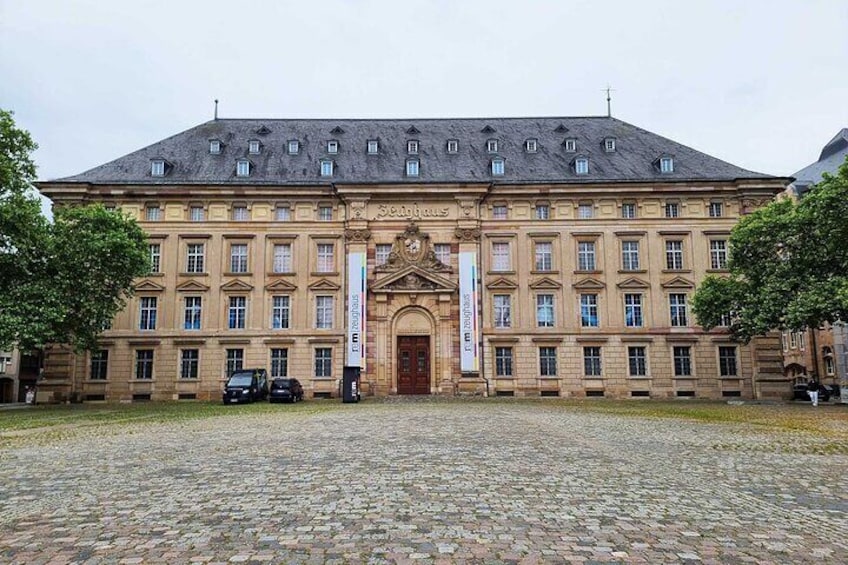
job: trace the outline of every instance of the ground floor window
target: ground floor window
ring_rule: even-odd
[[[108,350],[98,350],[91,353],[91,361],[90,380],[106,380],[108,367]]]
[[[332,348],[315,348],[315,377],[320,378],[327,378],[332,377]]]
[[[282,377],[286,377],[288,374],[288,349],[284,348],[280,348],[276,349],[271,349],[271,378]]]
[[[226,349],[226,373],[228,377],[234,372],[243,368],[244,354],[244,349]]]
[[[180,377],[184,379],[197,379],[199,371],[199,349],[185,349],[181,351],[181,366]]]
[[[154,351],[145,349],[146,350],[136,350],[136,378],[138,379],[149,380],[153,378],[153,369]]]
[[[513,373],[512,365],[513,355],[512,347],[495,347],[496,376],[503,377],[511,377]]]
[[[553,377],[557,375],[556,347],[539,347],[539,353],[540,375],[547,377]]]
[[[719,362],[720,376],[737,376],[737,362],[736,347],[730,346],[719,347]]]
[[[628,359],[629,375],[634,377],[647,375],[647,365],[646,348],[643,346],[633,346],[628,348]]]
[[[584,376],[601,376],[601,347],[597,346],[588,346],[583,348],[584,370]]]
[[[674,370],[674,376],[691,376],[691,348],[688,346],[673,346]]]

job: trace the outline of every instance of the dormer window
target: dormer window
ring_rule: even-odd
[[[378,154],[379,150],[379,144],[378,140],[368,140],[367,145],[367,153],[371,155]]]
[[[490,153],[496,153],[498,150],[498,140],[494,139],[489,139],[486,144],[487,152]]]
[[[297,155],[299,152],[299,140],[289,140],[287,144],[287,151],[289,155]]]
[[[246,159],[241,159],[237,161],[236,175],[239,177],[246,177],[250,175],[250,161]]]
[[[491,169],[492,175],[497,176],[503,176],[504,174],[505,167],[503,158],[494,158],[491,162]]]
[[[674,163],[672,157],[661,157],[659,160],[659,169],[661,173],[670,173],[674,172]]]
[[[417,154],[419,150],[419,142],[416,140],[409,140],[407,143],[407,150],[408,154]]]
[[[608,152],[615,152],[616,148],[616,139],[614,138],[606,138],[605,137],[603,146],[605,151]]]
[[[579,157],[574,160],[574,170],[576,174],[581,175],[587,175],[589,172],[589,159],[585,157]]]
[[[452,139],[447,141],[447,145],[446,148],[448,153],[453,154],[458,153],[458,140],[454,139]]]
[[[533,153],[537,152],[537,150],[538,144],[536,139],[530,138],[532,139],[527,139],[525,142],[525,151],[529,153]]]
[[[322,177],[328,177],[333,176],[333,169],[334,171],[333,161],[329,160],[322,160],[320,164],[320,173]]]
[[[250,140],[249,143],[249,153],[252,154],[259,154],[260,152],[260,142],[257,140]]]
[[[406,162],[406,177],[419,177],[419,161],[416,159],[411,159]]]
[[[564,140],[563,144],[566,152],[576,152],[576,139],[574,138],[568,138]]]
[[[222,145],[220,140],[210,140],[209,150],[210,154],[219,154],[221,153]]]
[[[151,161],[151,176],[157,177],[161,177],[165,176],[166,168],[166,164],[165,160],[161,159],[155,159]]]
[[[330,154],[337,154],[339,149],[339,145],[338,141],[329,141],[327,144],[327,152]]]

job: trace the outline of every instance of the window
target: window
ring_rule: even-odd
[[[672,173],[674,170],[673,158],[669,157],[664,157],[660,159],[660,173]]]
[[[674,327],[684,327],[688,324],[686,308],[686,294],[670,294],[669,299],[671,326]]]
[[[151,163],[151,176],[161,177],[165,175],[165,160],[153,160]]]
[[[451,260],[451,248],[450,244],[439,243],[434,245],[434,253],[437,259],[446,266],[450,266]]]
[[[419,160],[408,160],[406,163],[406,176],[411,177],[419,177]]]
[[[317,244],[317,271],[321,273],[335,272],[334,244],[330,243],[331,244]]]
[[[565,151],[571,153],[576,152],[576,139],[571,138],[564,140],[564,143]]]
[[[598,308],[598,298],[597,294],[580,294],[581,318],[581,327],[599,327]]]
[[[709,217],[723,217],[723,207],[721,202],[711,202],[709,205]]]
[[[630,377],[647,376],[647,369],[646,348],[643,346],[630,346],[628,349],[628,363],[629,373]]]
[[[625,294],[624,298],[625,310],[625,325],[628,327],[643,327],[642,294]]]
[[[319,221],[333,221],[333,210],[332,206],[323,205],[318,207],[318,217]]]
[[[537,242],[535,245],[535,271],[552,271],[552,242]]]
[[[535,218],[538,220],[548,220],[550,217],[550,206],[547,204],[536,204],[535,211]]]
[[[285,244],[275,244],[273,247],[273,273],[288,273],[292,272],[292,245],[287,243]]]
[[[290,326],[290,296],[272,296],[272,314],[271,325],[272,329],[288,329]]]
[[[805,349],[805,333],[803,332],[798,332],[798,337],[799,349],[802,351],[806,350]]]
[[[588,158],[579,158],[575,160],[574,165],[575,173],[579,175],[584,175],[589,173],[589,162]]]
[[[622,269],[626,271],[639,270],[640,268],[639,251],[639,241],[622,241]]]
[[[320,175],[323,177],[328,177],[333,175],[333,161],[327,160],[322,160],[320,163]]]
[[[333,326],[333,296],[316,296],[316,318],[315,327],[318,329],[331,329]]]
[[[288,154],[293,155],[297,155],[299,152],[299,141],[295,140],[290,140],[287,144],[287,148]]]
[[[246,305],[247,301],[246,297],[239,296],[229,297],[228,322],[228,329],[244,329],[246,324]]]
[[[242,159],[237,161],[236,175],[239,177],[245,177],[249,176],[250,172],[250,163],[247,159]]]
[[[795,332],[791,332],[790,331],[789,336],[790,349],[796,349],[797,347],[797,335]]]
[[[145,380],[151,380],[153,377],[153,372],[154,350],[143,349],[145,350],[136,350],[136,370],[135,375],[136,379]]]
[[[496,220],[504,220],[508,218],[508,209],[506,205],[494,205],[492,208],[492,218]]]
[[[375,261],[376,265],[383,265],[387,263],[391,252],[392,246],[391,244],[377,244],[375,247]]]
[[[782,348],[784,352],[788,351],[789,348],[788,343],[788,332],[782,332],[781,335],[781,340]]]
[[[199,375],[199,349],[185,349],[181,351],[181,359],[180,378],[185,379],[197,379]]]
[[[679,203],[669,202],[665,204],[665,218],[675,218],[679,217]]]
[[[187,254],[186,273],[204,273],[204,244],[200,243],[193,243],[191,244],[187,244]]]
[[[209,152],[212,154],[220,154],[221,150],[221,142],[218,140],[211,140],[210,143],[209,148]]]
[[[720,376],[737,376],[737,366],[736,347],[732,346],[721,346],[719,349],[719,370]]]
[[[674,346],[673,349],[674,375],[678,377],[692,376],[691,365],[691,348],[688,346]]]
[[[683,262],[683,242],[680,240],[672,240],[670,241],[666,241],[666,268],[669,270],[682,270],[684,265]]]
[[[496,153],[498,150],[498,141],[493,139],[491,139],[487,141],[486,148],[488,153]]]
[[[550,294],[540,294],[536,296],[536,309],[537,327],[554,327],[554,296]]]
[[[260,142],[257,140],[253,140],[249,141],[249,153],[252,154],[259,154],[260,152]]]
[[[195,222],[200,222],[205,221],[205,211],[203,206],[199,205],[192,205],[189,210],[189,217],[190,221]]]
[[[826,375],[831,376],[835,375],[835,367],[832,349],[826,346],[822,348],[822,355],[824,360],[825,366],[825,371]]]
[[[379,151],[379,144],[378,140],[368,140],[367,143],[367,153],[373,155],[373,154],[377,154]]]
[[[447,148],[447,152],[452,154],[458,152],[458,140],[448,140],[446,150]]]
[[[284,222],[291,221],[291,208],[286,205],[280,205],[275,208],[275,220],[277,221]]]
[[[247,207],[242,205],[232,206],[232,219],[235,221],[245,221],[249,220],[249,211]]]
[[[151,273],[160,273],[161,263],[161,244],[149,244],[149,253],[151,269]]]
[[[184,329],[189,330],[197,330],[201,329],[202,301],[202,297],[184,297]]]
[[[96,350],[91,353],[90,380],[106,380],[108,372],[108,350]]]
[[[557,362],[556,347],[539,347],[539,360],[540,376],[545,377],[553,377],[557,376]]]
[[[492,267],[493,271],[511,271],[510,243],[506,242],[493,242],[492,247],[493,254],[492,261]]]
[[[332,140],[334,141],[329,141],[327,144],[327,152],[330,154],[337,154],[339,150],[339,145],[338,141]]]
[[[142,330],[156,330],[157,306],[157,297],[141,297],[140,302],[139,329]]]
[[[226,349],[226,373],[228,378],[234,372],[243,369],[244,357],[244,349]]]
[[[327,378],[332,377],[332,352],[331,348],[316,348],[314,353],[315,357],[315,377],[320,378]]]
[[[584,376],[601,376],[601,348],[598,346],[588,346],[583,348],[584,372]]]
[[[248,273],[248,244],[232,244],[230,248],[230,273]]]
[[[591,219],[594,214],[594,209],[592,204],[578,204],[578,219]]]
[[[711,269],[722,270],[727,268],[727,244],[726,240],[710,240],[710,253]]]
[[[604,141],[604,150],[607,152],[614,152],[616,149],[616,140],[613,138],[606,138]]]
[[[493,300],[494,310],[493,315],[495,328],[507,328],[511,327],[511,295],[494,295]]]
[[[271,370],[270,374],[271,378],[288,377],[288,349],[284,348],[271,348]]]
[[[732,313],[726,313],[721,315],[718,325],[722,327],[730,327],[732,323],[732,319],[733,317]]]
[[[513,372],[512,370],[513,352],[511,347],[495,347],[495,354],[496,376],[499,377],[512,377]]]
[[[538,144],[536,139],[530,138],[532,139],[527,139],[525,142],[525,151],[529,153],[533,153],[537,152],[537,150]]]
[[[418,141],[414,140],[409,140],[407,143],[407,150],[408,154],[417,154],[419,149],[419,146]]]
[[[146,221],[160,221],[160,209],[158,205],[148,205],[145,209],[145,215]]]
[[[578,242],[578,271],[592,271],[596,270],[595,249],[595,242]]]
[[[492,159],[491,164],[492,175],[496,176],[500,176],[504,175],[504,160],[500,158],[495,158],[497,159]]]
[[[622,218],[627,219],[632,219],[636,218],[637,214],[637,207],[635,203],[623,203],[622,205],[621,212]]]

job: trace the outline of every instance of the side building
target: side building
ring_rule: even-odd
[[[58,345],[47,351],[41,389],[50,388],[57,397],[87,400],[218,399],[226,374],[238,367],[267,367],[272,376],[294,376],[303,381],[308,397],[336,396],[344,366],[361,366],[364,394],[472,394],[581,397],[770,397],[786,395],[778,338],[764,338],[747,345],[732,342],[721,328],[707,333],[695,324],[688,299],[705,274],[725,272],[730,230],[738,219],[783,192],[789,180],[744,170],[612,117],[526,118],[371,120],[213,120],[79,175],[37,184],[58,206],[97,201],[136,217],[148,234],[153,273],[136,283],[136,296],[103,335],[100,350],[77,356]]]

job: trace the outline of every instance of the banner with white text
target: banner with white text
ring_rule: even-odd
[[[366,360],[365,350],[366,328],[366,254],[362,252],[348,254],[348,303],[347,338],[347,366],[358,366],[365,370]]]
[[[479,353],[477,277],[478,279],[476,252],[459,252],[459,261],[460,305],[460,338],[461,372],[479,372]]]

